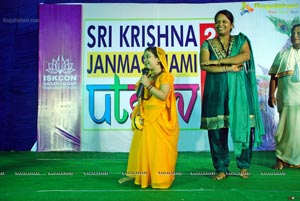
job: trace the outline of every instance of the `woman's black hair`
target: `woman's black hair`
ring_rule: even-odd
[[[230,11],[226,10],[221,10],[217,12],[214,19],[216,23],[216,19],[219,14],[223,14],[224,15],[228,18],[231,23],[234,23],[234,17],[232,13]]]

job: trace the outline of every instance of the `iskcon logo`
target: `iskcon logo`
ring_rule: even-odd
[[[52,62],[48,62],[47,69],[44,70],[46,71],[43,77],[43,88],[48,89],[60,89],[73,88],[77,88],[77,74],[73,75],[73,74],[76,70],[73,68],[73,64],[68,57],[66,60],[62,54],[60,57],[60,55],[55,58],[52,58]]]
[[[52,59],[52,62],[50,63],[48,63],[48,69],[45,70],[51,74],[71,74],[71,73],[76,70],[71,67],[73,67],[73,63],[70,62],[70,59],[64,59],[64,57],[62,56],[58,56],[57,59]]]
[[[240,14],[243,16],[244,14],[249,13],[254,11],[254,10],[250,5],[245,2],[242,2],[242,6]]]

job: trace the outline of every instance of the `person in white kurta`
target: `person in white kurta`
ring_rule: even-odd
[[[298,24],[293,26],[291,33],[291,37],[292,47],[281,51],[277,54],[269,72],[271,76],[269,91],[269,98],[268,103],[270,107],[274,107],[276,104],[279,115],[279,122],[275,138],[276,146],[275,150],[276,160],[275,169],[282,169],[286,166],[300,168],[300,72],[300,24]]]

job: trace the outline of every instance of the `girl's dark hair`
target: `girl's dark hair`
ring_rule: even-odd
[[[155,57],[158,58],[158,55],[157,50],[155,46],[151,47],[148,47],[144,50],[145,51],[143,52],[148,51],[154,54]]]
[[[228,18],[231,23],[234,23],[234,19],[233,15],[230,11],[226,10],[221,10],[217,12],[214,19],[216,23],[216,19],[219,14],[223,14],[224,15]]]
[[[144,51],[144,52],[148,51],[152,53],[153,53],[153,54],[156,58],[160,58],[158,54],[157,47],[155,46],[150,46],[152,47],[147,47]],[[160,63],[161,68],[164,72],[165,69],[161,61]]]

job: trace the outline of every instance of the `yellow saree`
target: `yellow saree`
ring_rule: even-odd
[[[174,90],[173,84],[174,80],[173,76],[169,73],[163,72],[157,79],[154,87],[159,88],[161,84],[168,84],[171,86],[168,97],[165,101],[160,100],[153,96],[148,97],[147,99],[140,102],[140,114],[142,117],[144,122],[143,129],[140,130],[133,128],[133,136],[129,155],[126,175],[135,179],[134,183],[141,186],[141,188],[147,188],[150,184],[152,188],[169,188],[172,184],[175,178],[175,168],[177,157],[177,146],[179,134],[179,128]],[[132,118],[138,114],[138,105],[133,109]],[[147,89],[145,89],[145,97],[149,95]]]

